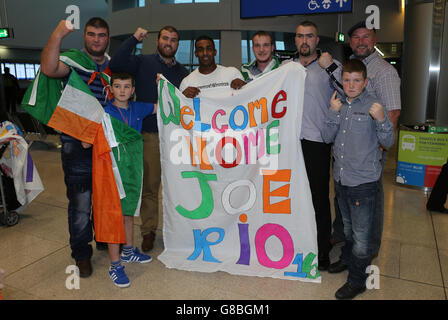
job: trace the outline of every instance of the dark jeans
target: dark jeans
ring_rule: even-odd
[[[448,187],[448,162],[442,166],[442,169],[434,185],[427,203],[427,209],[433,211],[443,211],[445,203],[447,199]]]
[[[72,257],[77,261],[91,258],[92,254],[92,247],[89,243],[93,237],[91,214],[92,180],[92,148],[84,149],[79,141],[63,135],[61,137],[62,145],[61,156],[65,182],[67,190],[66,194],[69,201],[68,208],[68,222],[70,238],[70,245],[72,252]]]
[[[371,260],[371,256],[375,247],[375,235],[377,231],[376,217],[376,205],[378,181],[363,184],[353,187],[344,186],[335,181],[335,190],[337,199],[343,220],[345,240],[345,244],[342,250],[341,257],[341,261],[348,266],[349,271],[348,282],[355,287],[364,287],[367,276],[366,269],[370,264]]]
[[[301,140],[303,155],[311,191],[313,205],[315,212],[317,231],[319,258],[323,259],[327,259],[331,247],[330,243],[331,229],[331,213],[329,197],[330,163],[331,145],[323,143],[305,140]]]
[[[17,97],[15,93],[11,94],[11,93],[6,92],[5,96],[6,108],[7,112],[8,112],[11,114],[15,114],[16,112],[16,107]],[[5,89],[6,91],[6,88]]]
[[[382,180],[382,176],[387,158],[388,152],[383,149],[382,158],[380,162],[382,166],[382,171],[377,188],[376,212],[375,219],[375,224],[376,224],[374,237],[374,241],[373,254],[378,254],[381,246],[382,238],[384,215],[384,192]],[[338,204],[336,197],[334,199],[335,219],[333,223],[333,232],[332,236],[335,240],[340,241],[345,241],[344,230],[343,222]]]

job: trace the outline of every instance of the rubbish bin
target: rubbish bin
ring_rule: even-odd
[[[429,125],[400,125],[399,132],[396,173],[396,183],[426,191],[430,191],[440,173],[442,166],[446,163],[448,156],[448,127],[438,127]]]

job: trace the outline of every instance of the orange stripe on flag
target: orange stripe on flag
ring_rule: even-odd
[[[92,176],[92,193],[95,235],[96,241],[111,243],[126,243],[122,209],[117,186],[115,180],[112,168],[112,161],[110,157],[110,149],[101,126],[96,137],[93,147]]]
[[[84,117],[78,115],[66,109],[59,106],[56,106],[55,110],[47,125],[57,130],[59,130],[77,139],[88,143],[93,144],[98,131],[101,126],[101,124],[95,122]]]

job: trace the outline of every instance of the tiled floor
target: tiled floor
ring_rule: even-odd
[[[0,267],[5,270],[4,281],[5,287],[2,291],[3,299],[162,299],[166,300],[177,299],[247,300],[270,299],[301,300],[334,299],[334,293],[345,281],[347,273],[333,275],[323,272],[321,284],[256,277],[236,276],[222,272],[212,273],[189,272],[166,268],[157,258],[147,265],[129,265],[126,270],[131,280],[131,287],[124,289],[116,288],[109,279],[107,270],[109,262],[107,252],[95,250],[92,260],[94,269],[92,276],[80,281],[80,290],[67,290],[66,285],[66,268],[73,264],[68,243],[66,201],[59,150],[32,147],[32,155],[46,190],[25,209],[18,224],[12,227],[0,226]],[[389,160],[384,176],[385,194],[385,214],[383,242],[379,257],[374,260],[380,271],[380,289],[368,290],[356,299],[426,299],[447,300],[448,291],[448,215],[428,212],[425,208],[426,196],[423,192],[399,186],[394,183],[394,170],[395,160],[393,156]],[[160,224],[152,256],[157,257],[163,249]],[[141,241],[137,219],[135,227],[135,243],[139,245]],[[335,247],[330,255],[334,262],[337,258],[341,248]]]

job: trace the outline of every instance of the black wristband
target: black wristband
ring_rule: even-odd
[[[338,67],[338,65],[337,64],[333,62],[330,66],[325,69],[328,74],[332,74]]]

